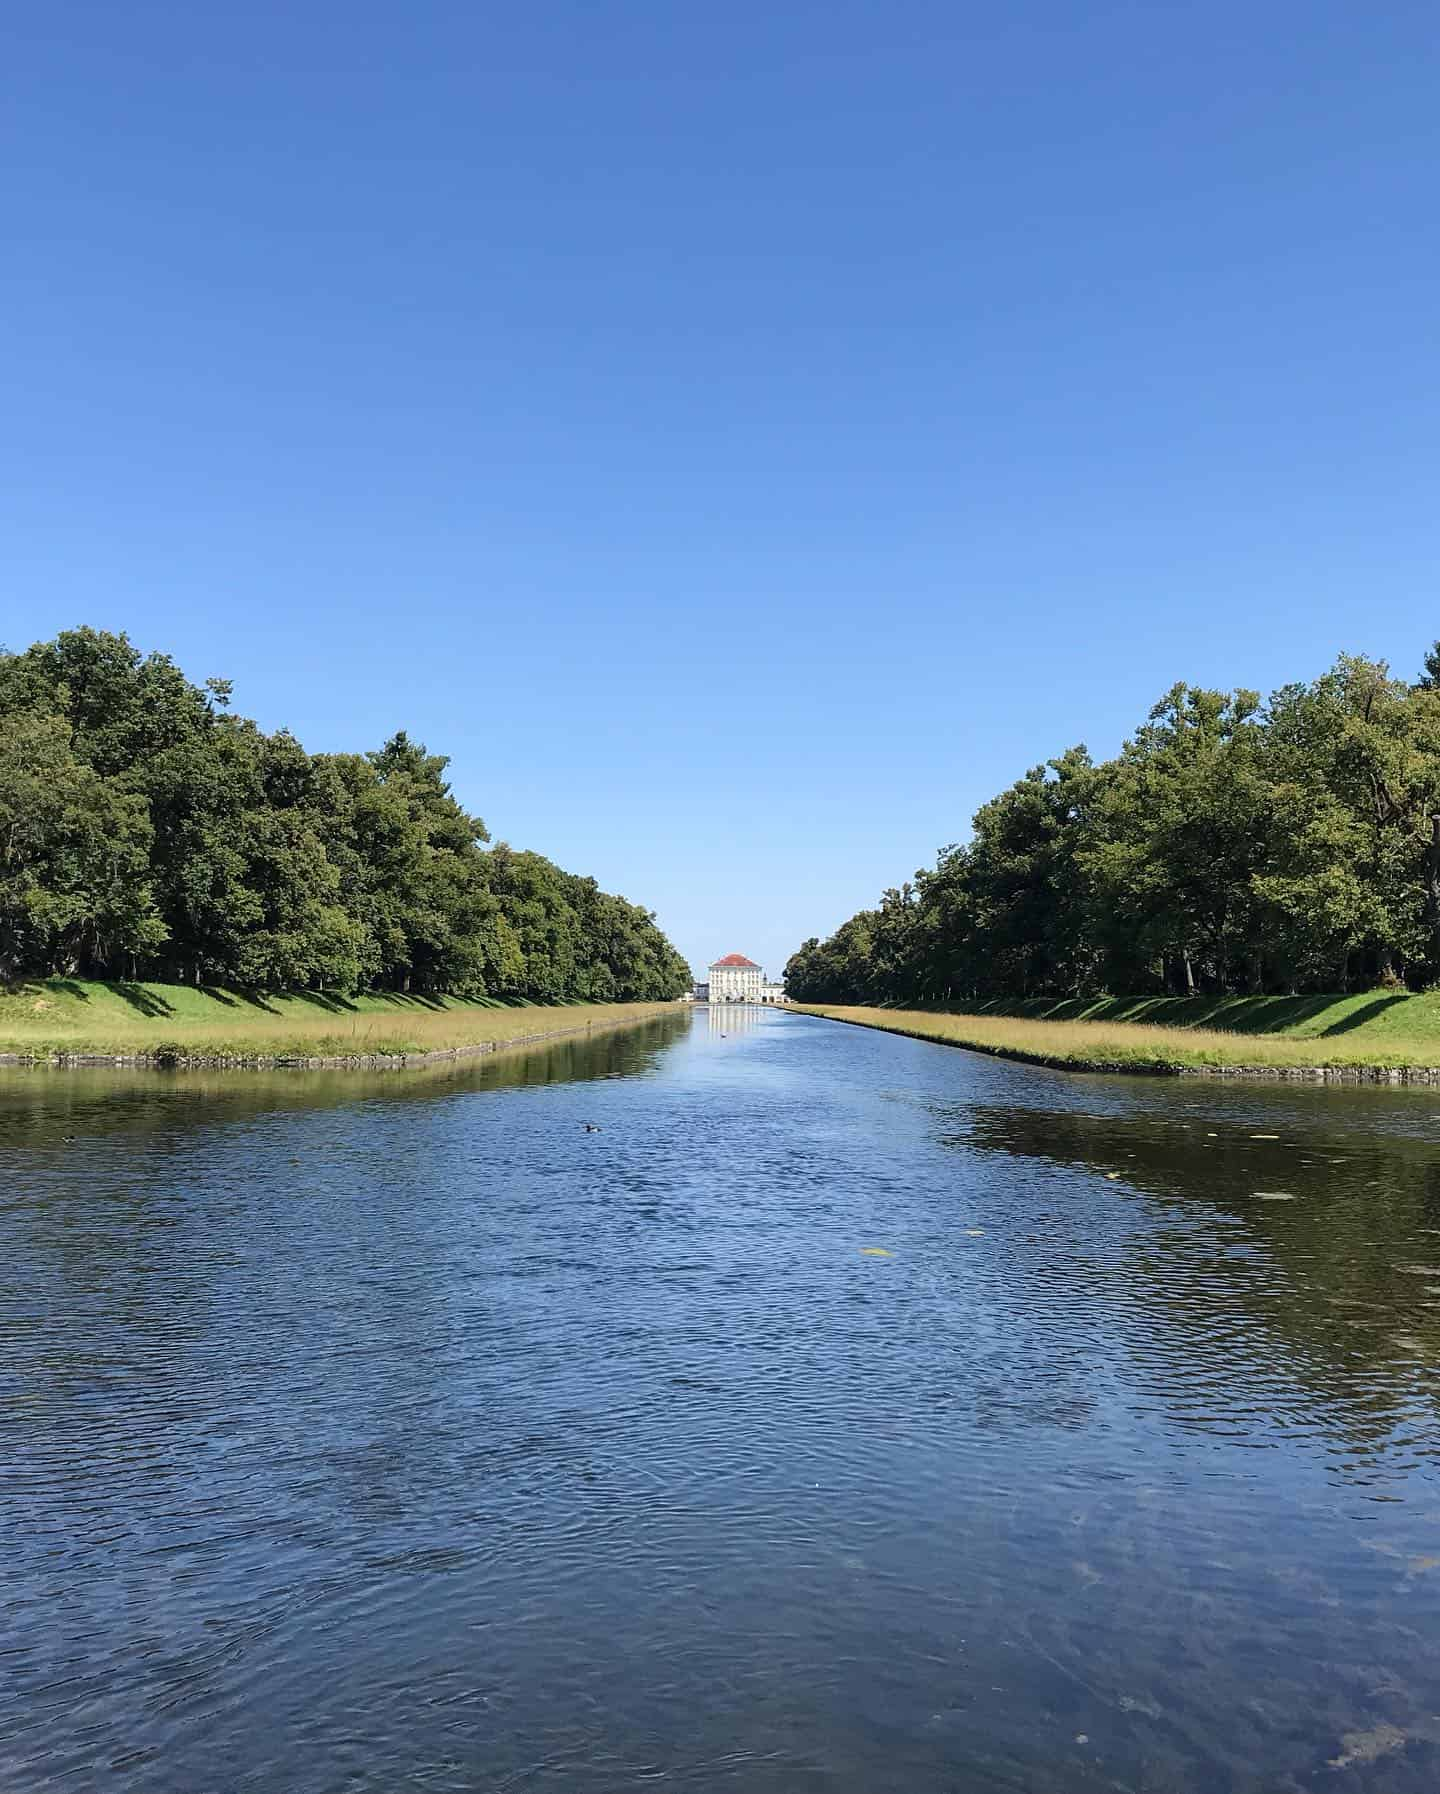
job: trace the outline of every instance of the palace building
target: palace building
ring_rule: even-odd
[[[733,953],[710,964],[708,984],[697,988],[705,990],[705,997],[711,1004],[724,1003],[773,1004],[786,1002],[781,983],[766,980],[761,967],[741,954]]]
[[[739,953],[732,953],[710,964],[709,970],[709,999],[711,1003],[759,1002],[764,976],[761,967]]]

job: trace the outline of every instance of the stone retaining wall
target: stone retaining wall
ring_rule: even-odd
[[[1248,1080],[1345,1084],[1440,1085],[1440,1068],[1356,1066],[1307,1067],[1249,1066],[1204,1066],[1182,1065],[1173,1068],[1179,1076]]]

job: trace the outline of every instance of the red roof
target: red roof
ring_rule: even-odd
[[[752,969],[761,969],[752,961],[739,953],[732,953],[712,963],[710,970],[725,967],[740,967]]]

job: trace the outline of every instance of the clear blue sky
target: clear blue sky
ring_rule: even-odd
[[[84,621],[173,653],[191,676],[233,676],[238,708],[319,748],[372,746],[400,725],[452,757],[456,790],[494,830],[647,903],[695,962],[738,948],[771,968],[964,833],[976,805],[1031,764],[1079,739],[1108,754],[1173,679],[1268,688],[1361,649],[1411,671],[1440,626],[1434,585],[1440,539],[1440,17],[1430,2],[1161,5],[877,0],[460,4],[460,0],[294,0],[196,6],[56,3],[8,10],[4,52],[0,640],[12,648]]]

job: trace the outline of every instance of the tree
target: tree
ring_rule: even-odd
[[[1035,769],[976,813],[966,867],[969,926],[986,940],[983,963],[972,966],[973,979],[983,988],[1022,995],[1059,993],[1086,986],[1094,976],[1096,958],[1089,936],[1091,902],[1085,856],[1092,835],[1092,806],[1102,783],[1084,746],[1077,746]]]
[[[126,959],[148,955],[164,941],[164,928],[156,911],[149,878],[151,834],[143,800],[81,763],[73,753],[70,728],[63,718],[32,710],[7,717],[0,733],[0,976],[13,977],[24,970],[70,974],[86,963],[121,972]]]
[[[1096,765],[1082,747],[1036,766],[976,812],[970,841],[943,850],[934,866],[846,922],[827,941],[807,940],[786,968],[789,993],[813,1001],[935,1001],[1170,990],[1182,992],[1345,987],[1353,976],[1420,981],[1440,977],[1440,649],[1438,642],[1414,687],[1393,679],[1384,664],[1349,655],[1314,682],[1285,686],[1264,706],[1254,691],[1219,692],[1177,683],[1111,761]]]
[[[1263,862],[1265,801],[1258,694],[1242,690],[1232,695],[1179,684],[1166,694],[1111,768],[1095,818],[1095,838],[1082,857],[1093,883],[1095,912],[1112,984],[1119,968],[1132,984],[1151,963],[1161,969],[1161,982],[1192,995],[1202,980],[1212,988],[1229,989],[1248,961],[1250,984],[1260,983],[1253,953],[1257,935],[1253,878]]]
[[[536,855],[486,849],[486,826],[457,802],[445,777],[447,761],[400,731],[373,753],[311,756],[287,730],[269,734],[230,710],[231,683],[214,677],[197,689],[165,655],[141,656],[124,636],[81,628],[0,660],[0,971],[117,972],[255,987],[509,994],[559,1000],[580,994],[617,999],[679,996],[690,974],[649,913]]]

